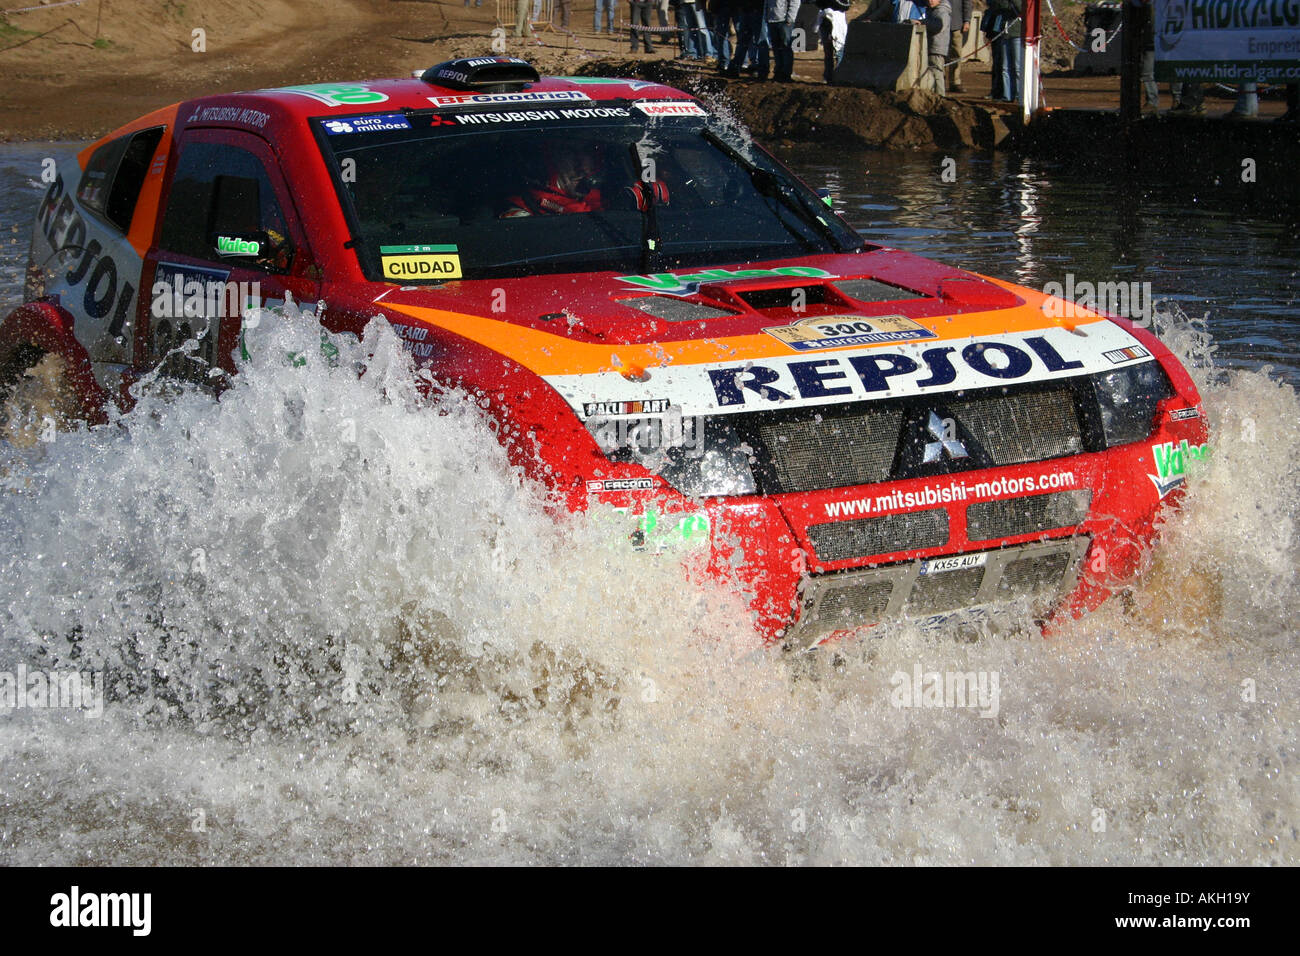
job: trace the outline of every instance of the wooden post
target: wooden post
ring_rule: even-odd
[[[1120,110],[1121,122],[1126,126],[1139,120],[1141,115],[1141,73],[1143,18],[1146,12],[1141,3],[1134,0],[1125,0],[1122,6],[1121,33],[1121,89]]]

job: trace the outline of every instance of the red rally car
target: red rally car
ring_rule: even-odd
[[[804,646],[843,630],[899,617],[924,618],[1015,601],[1079,613],[1134,576],[1160,508],[1208,446],[1199,395],[1182,365],[1148,331],[1034,291],[865,242],[783,166],[688,94],[652,82],[540,76],[522,59],[486,57],[447,62],[411,79],[293,87],[208,97],[164,108],[110,134],[61,167],[37,209],[25,303],[0,322],[0,391],[50,354],[59,358],[76,412],[95,423],[109,403],[129,407],[128,385],[153,367],[208,388],[212,366],[235,372],[245,306],[318,302],[328,331],[358,333],[377,315],[387,318],[421,367],[486,399],[512,459],[575,511],[600,501],[625,510],[635,546],[699,548],[712,574],[740,576],[764,636]],[[201,348],[187,355],[174,347],[192,338]]]

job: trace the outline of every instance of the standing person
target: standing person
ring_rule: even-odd
[[[566,31],[569,29],[570,23],[572,0],[555,0],[555,6],[552,13],[552,19],[554,22],[555,8],[558,8],[560,19],[559,25],[561,29]]]
[[[827,84],[832,83],[834,71],[842,60],[847,32],[847,13],[851,0],[816,0],[821,11],[819,16],[818,30],[824,53],[824,79]]]
[[[998,97],[1000,89],[1000,80],[1003,67],[1002,60],[1002,49],[995,41],[1003,26],[1001,16],[990,6],[986,8],[982,23],[981,31],[990,47],[991,61],[991,83],[989,97],[994,100]]]
[[[1139,30],[1139,42],[1141,49],[1141,62],[1140,77],[1145,102],[1142,111],[1144,115],[1159,115],[1159,91],[1154,77],[1155,47],[1154,8],[1150,0],[1137,0],[1141,7],[1137,10]]]
[[[724,74],[731,78],[738,78],[740,69],[744,66],[746,56],[752,51],[757,51],[758,78],[765,81],[768,77],[769,53],[767,46],[762,40],[764,25],[764,0],[734,0],[736,6],[739,10],[739,18],[735,54]]]
[[[1000,50],[1000,71],[996,74],[993,99],[1010,102],[1019,100],[1022,68],[1022,26],[1023,0],[990,0],[989,13],[997,17],[999,32],[994,40],[994,50]]]
[[[705,0],[678,0],[676,9],[677,21],[681,37],[682,56],[687,59],[699,59],[713,56],[713,47],[701,6]]]
[[[926,29],[928,36],[928,67],[927,74],[931,88],[941,96],[946,96],[944,62],[946,53],[949,47],[952,24],[952,11],[951,0],[927,0],[926,17]]]
[[[595,0],[594,32],[598,33],[607,32],[611,34],[615,32],[615,0]]]
[[[952,0],[951,21],[951,38],[949,47],[948,88],[951,92],[964,92],[961,80],[961,71],[963,52],[969,34],[972,15],[973,0]]]
[[[533,37],[533,32],[530,20],[530,15],[532,4],[531,0],[516,0],[516,22],[514,32],[515,38]]]
[[[733,48],[731,37],[733,23],[736,27],[738,40],[739,16],[738,0],[709,0],[711,14],[713,19],[714,47],[717,57],[717,71],[719,75],[726,75],[730,67]]]
[[[773,67],[773,79],[779,83],[787,83],[792,81],[794,59],[792,45],[793,31],[801,0],[765,0],[765,14],[772,51]]]
[[[631,52],[637,52],[638,41],[643,42],[645,53],[654,53],[650,31],[647,30],[651,26],[650,19],[655,0],[629,0],[630,6],[631,41]]]

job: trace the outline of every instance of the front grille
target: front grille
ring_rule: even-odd
[[[866,556],[937,547],[947,542],[949,534],[948,513],[945,509],[933,509],[924,511],[896,514],[883,517],[809,525],[807,531],[819,560],[826,562],[840,561]]]
[[[853,416],[772,423],[760,427],[761,438],[771,454],[772,466],[783,491],[804,491],[880,482],[889,479],[895,456],[903,414],[902,409],[896,407],[870,410]]]
[[[923,561],[903,562],[879,568],[810,576],[802,589],[800,618],[787,632],[786,637],[793,645],[812,646],[835,630],[847,630],[896,618],[919,618],[971,608],[983,607],[1030,598],[1034,614],[1045,613],[1052,602],[1072,590],[1090,539],[1083,535],[983,552],[981,565],[922,574]]]
[[[1036,385],[1010,391],[1000,388],[954,395],[861,402],[848,405],[728,416],[740,437],[761,446],[757,479],[764,493],[795,493],[941,475],[1045,460],[1095,450],[1096,437],[1084,427],[1092,416],[1085,403],[1093,400],[1087,378],[1048,386]],[[936,421],[944,427],[936,433]]]
[[[1082,435],[1073,397],[1069,389],[1057,389],[1002,396],[998,395],[946,403],[946,408],[966,430],[976,444],[984,449],[994,465],[1012,465],[1078,453],[1083,449]]]
[[[1040,594],[1061,579],[1069,562],[1069,556],[1062,553],[1050,553],[1015,561],[1006,567],[998,583],[998,598],[1009,599]]]
[[[1086,518],[1091,501],[1091,490],[1082,489],[975,503],[967,508],[968,540],[981,541],[1039,532],[1078,525]]]
[[[914,615],[931,614],[967,606],[975,601],[984,578],[985,570],[982,566],[919,576],[911,592],[907,605],[907,612]]]

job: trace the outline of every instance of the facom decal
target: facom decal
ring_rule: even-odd
[[[421,279],[449,279],[462,277],[460,258],[457,245],[396,245],[380,247],[382,272],[385,277],[392,280]]]
[[[260,243],[256,241],[243,239],[238,237],[217,236],[217,251],[222,257],[241,256],[247,256],[256,257],[260,255]]]
[[[388,114],[375,114],[336,120],[327,120],[322,124],[329,135],[375,132],[411,128],[408,118],[402,113],[390,113]]]
[[[1200,411],[1195,407],[1188,407],[1184,408],[1171,410],[1168,417],[1172,421],[1182,421],[1200,418]]]
[[[670,403],[668,399],[651,399],[653,400],[633,401],[592,402],[583,404],[584,417],[655,414],[667,412]]]
[[[1176,445],[1172,442],[1150,446],[1157,474],[1148,476],[1155,486],[1159,498],[1163,499],[1173,490],[1184,483],[1189,465],[1193,461],[1205,460],[1209,453],[1209,444],[1192,445],[1185,439]]]
[[[1135,345],[1126,348],[1104,352],[1104,357],[1114,364],[1120,364],[1125,362],[1148,357],[1150,353],[1146,349],[1139,345]]]
[[[491,105],[507,103],[570,102],[591,102],[591,97],[580,91],[531,91],[515,93],[489,93],[431,96],[426,98],[435,106],[444,107],[464,105]]]
[[[664,273],[645,275],[629,275],[615,277],[620,281],[661,294],[684,296],[696,294],[701,284],[713,282],[722,282],[753,278],[791,277],[802,278],[838,278],[834,274],[815,267],[782,267],[774,269],[746,269],[731,271],[724,269],[710,269],[697,272],[680,274]]]
[[[831,315],[803,319],[791,325],[763,329],[763,330],[796,351],[812,351],[865,345],[938,338],[936,333],[901,315],[866,317],[851,315]]]
[[[288,93],[307,96],[331,107],[352,106],[383,102],[387,101],[388,95],[359,84],[336,85],[332,84],[314,84],[258,91]]]
[[[707,112],[697,104],[693,102],[669,101],[645,101],[634,103],[633,107],[647,116],[708,116]]]
[[[586,489],[589,493],[606,492],[652,490],[659,484],[659,478],[636,478],[634,479],[622,479],[590,480],[586,482]]]

